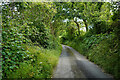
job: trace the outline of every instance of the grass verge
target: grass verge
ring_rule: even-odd
[[[47,49],[41,48],[37,46],[34,46],[24,45],[24,47],[27,51],[28,50],[26,57],[26,60],[25,61],[20,63],[19,67],[16,71],[15,69],[15,72],[11,71],[11,72],[8,76],[8,78],[51,78],[52,76],[52,74],[53,70],[57,63],[59,58],[59,56],[62,50],[62,47],[61,46],[56,49]]]

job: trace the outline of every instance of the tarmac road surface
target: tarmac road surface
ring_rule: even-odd
[[[53,78],[81,78],[86,80],[91,78],[92,80],[92,78],[96,79],[100,80],[98,79],[104,79],[102,78],[109,80],[113,80],[113,78],[109,75],[103,72],[102,69],[95,64],[86,59],[85,57],[78,52],[72,48],[68,46],[64,45],[62,45],[63,49],[60,57],[59,60],[58,64],[55,70],[54,69]]]

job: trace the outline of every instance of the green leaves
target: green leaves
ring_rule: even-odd
[[[26,65],[28,69],[28,71],[32,69],[30,66],[31,66],[33,62],[34,66],[36,66],[37,58],[36,54],[30,55],[32,53],[28,51],[27,48],[23,48],[24,46],[22,45],[27,44],[31,45],[32,44],[46,48],[54,48],[58,45],[57,41],[53,42],[53,40],[51,36],[50,30],[50,26],[53,17],[56,12],[55,5],[51,3],[32,3],[24,2],[20,3],[20,2],[13,3],[9,2],[11,3],[7,3],[2,6],[3,7],[2,14],[3,14],[2,18],[3,22],[2,27],[3,25],[2,38],[3,38],[2,45],[2,52],[3,64],[2,62],[3,67],[2,67],[4,72],[3,74],[3,78],[8,78],[8,74],[9,76],[12,72],[16,72],[18,68],[20,69],[21,68],[20,63],[24,62],[25,61],[28,63],[27,61],[32,62],[29,65],[23,64],[24,68]],[[34,71],[32,70],[33,73],[30,73],[29,76],[33,76]],[[45,75],[48,76],[50,72],[47,72],[49,73]],[[45,67],[48,68],[49,66]],[[38,66],[36,67],[37,69],[38,67]],[[36,74],[38,75],[37,72]],[[45,77],[45,76],[41,76],[44,77]],[[28,74],[27,72],[26,74]]]
[[[2,51],[2,55],[3,61],[4,61],[2,65],[4,66],[2,67],[4,71],[3,76],[5,79],[5,74],[9,74],[6,72],[9,70],[13,70],[17,68],[18,68],[19,63],[24,60],[23,56],[24,58],[24,52],[25,52],[21,45],[23,42],[26,42],[26,39],[22,36],[24,35],[19,34],[19,29],[18,31],[17,27],[13,27],[15,28],[10,28],[7,30],[3,29],[3,31],[2,36],[3,34],[2,38],[3,36],[3,40],[2,49],[3,47]]]

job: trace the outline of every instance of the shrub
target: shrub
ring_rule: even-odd
[[[24,45],[24,49],[25,48],[30,52],[26,55],[29,55],[27,61],[25,61],[19,64],[20,65],[18,69],[16,71],[12,72],[9,73],[12,73],[8,75],[8,78],[51,78],[52,76],[52,72],[57,63],[59,55],[60,55],[61,51],[61,47],[60,47],[56,50],[51,49],[47,49],[41,48],[37,46],[32,46]]]
[[[105,72],[112,74],[116,79],[118,79],[120,74],[118,71],[119,71],[120,67],[119,68],[120,63],[119,61],[120,55],[119,57],[119,52],[118,39],[117,41],[116,37],[114,33],[106,34],[108,33],[102,34],[103,33],[99,34],[88,36],[87,35],[83,36],[84,38],[83,40],[77,39],[78,40],[74,40],[67,45],[69,45],[76,49],[78,51],[82,54],[84,55],[90,60],[97,64],[102,68],[106,71]]]

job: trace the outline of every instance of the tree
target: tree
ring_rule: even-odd
[[[82,3],[68,2],[65,3],[65,2],[61,3],[55,3],[57,7],[57,10],[59,15],[57,16],[64,16],[64,19],[74,20],[74,21],[78,28],[78,32],[80,36],[80,27],[78,22],[77,19],[83,19],[84,18],[83,13],[82,13],[84,8],[84,4]],[[61,5],[62,5],[62,6],[61,7]],[[80,8],[79,9],[79,7],[80,7]]]

